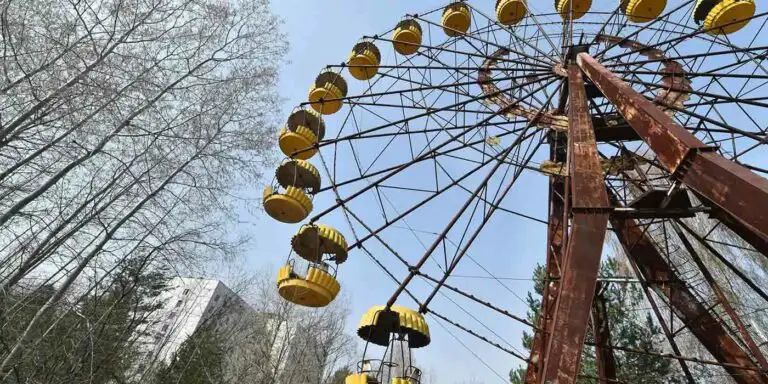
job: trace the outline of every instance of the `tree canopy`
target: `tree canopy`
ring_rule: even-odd
[[[631,282],[611,282],[602,284],[600,293],[606,302],[607,314],[613,345],[653,352],[662,352],[664,342],[662,330],[653,320],[649,311],[642,306],[644,299],[642,290]],[[649,355],[626,353],[614,350],[617,366],[617,380],[629,383],[678,383],[676,376],[677,372],[671,360]],[[526,300],[528,304],[527,320],[535,324],[538,320],[544,286],[545,268],[539,264],[533,271],[534,291],[528,293]],[[579,383],[594,383],[598,374],[596,357],[594,348],[585,347],[582,353]],[[616,258],[609,258],[601,265],[600,276],[616,276],[627,270]],[[524,384],[526,366],[510,370],[510,382],[514,384]],[[523,346],[530,352],[534,335],[523,333]],[[587,341],[595,342],[591,326],[587,333]]]

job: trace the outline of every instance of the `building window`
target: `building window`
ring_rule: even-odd
[[[185,289],[183,292],[183,295],[187,295],[189,293],[189,289]]]
[[[169,324],[164,324],[162,328],[163,333],[164,332],[168,330],[169,326]]]
[[[176,315],[176,313],[175,312],[171,312],[168,316],[168,319],[173,319]]]
[[[175,306],[177,308],[181,306],[183,302],[183,300],[178,300]]]
[[[218,302],[218,301],[220,297],[219,295],[215,295],[214,300],[214,302]]]

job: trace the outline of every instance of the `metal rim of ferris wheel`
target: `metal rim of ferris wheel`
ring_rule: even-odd
[[[363,315],[358,334],[371,346],[404,343],[406,348],[424,347],[431,341],[425,314],[491,344],[528,364],[527,383],[574,382],[591,320],[601,382],[617,381],[614,353],[651,353],[610,344],[609,326],[599,312],[598,273],[605,236],[613,236],[621,246],[668,340],[672,353],[655,355],[677,361],[688,382],[693,380],[688,364],[720,366],[738,383],[768,382],[768,365],[737,308],[731,304],[699,253],[702,249],[767,302],[767,293],[722,254],[731,248],[768,256],[768,169],[764,165],[768,127],[760,126],[768,106],[768,47],[759,45],[768,15],[751,0],[615,0],[592,4],[591,0],[555,0],[553,5],[516,0],[496,0],[493,15],[472,5],[479,2],[455,2],[423,13],[406,15],[385,33],[362,36],[344,63],[326,66],[311,85],[307,101],[296,108],[278,134],[278,145],[287,158],[277,169],[274,184],[264,191],[264,208],[270,216],[284,223],[303,223],[291,241],[289,257],[276,282],[284,299],[310,308],[328,305],[340,291],[335,268],[351,257],[369,257],[398,286],[387,302]],[[483,268],[467,251],[485,240],[502,252],[514,246],[489,229],[492,217],[507,216],[546,230],[546,277],[540,317],[536,325],[448,281],[462,260],[468,259]],[[435,297],[449,291],[530,328],[535,337],[528,356],[434,309]],[[528,213],[519,199],[512,204],[514,186],[529,178],[547,186],[548,217]],[[683,356],[675,342],[676,330],[666,326],[661,310],[667,307],[711,355],[711,360]],[[679,260],[686,262],[718,300],[708,304],[681,274]],[[375,383],[377,375],[362,366],[346,383]],[[729,230],[744,240],[735,245],[714,237],[716,230]],[[401,235],[410,231],[424,252],[416,257]],[[333,215],[347,223],[349,232],[322,224]],[[418,369],[404,366],[410,373],[391,382],[418,382]],[[708,228],[695,228],[686,220],[697,216]],[[400,297],[412,299],[413,309],[395,304]],[[425,295],[414,291],[415,282],[426,283]],[[431,234],[429,243],[422,242],[416,230]]]

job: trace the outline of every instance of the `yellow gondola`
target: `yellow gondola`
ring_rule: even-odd
[[[377,74],[381,59],[381,54],[377,47],[372,42],[364,41],[356,44],[353,48],[348,59],[347,63],[350,74],[356,79],[361,80],[368,80],[372,78]]]
[[[318,169],[307,161],[296,159],[285,159],[276,170],[276,180],[278,184],[284,187],[291,186],[302,189],[311,194],[317,193],[321,186],[321,178]]]
[[[280,222],[293,224],[298,223],[305,219],[311,212],[313,207],[312,202],[305,192],[302,189],[290,186],[281,191],[270,186],[263,191],[263,206],[265,210],[271,217]]]
[[[314,110],[322,114],[328,115],[333,114],[339,111],[343,104],[342,100],[347,94],[347,83],[341,75],[332,71],[323,71],[317,77],[309,92],[309,100],[310,104]]]
[[[667,0],[621,0],[621,9],[630,21],[637,23],[646,23],[658,17],[664,10],[667,4]]]
[[[415,53],[419,50],[422,40],[422,30],[419,24],[413,19],[405,19],[398,23],[393,33],[393,37],[392,38],[395,51],[403,55],[411,55]]]
[[[357,333],[367,343],[386,347],[393,352],[398,345],[404,353],[401,361],[388,360],[385,352],[384,360],[380,360],[380,366],[378,370],[372,369],[371,360],[366,359],[365,352],[362,360],[358,365],[357,374],[348,376],[345,384],[362,384],[377,383],[376,376],[380,375],[382,367],[387,367],[393,375],[388,383],[395,384],[419,384],[421,380],[421,370],[412,365],[411,349],[425,347],[431,342],[429,328],[422,314],[414,310],[397,305],[388,307],[382,305],[370,308],[361,318]],[[366,345],[364,351],[368,351],[370,346]],[[400,370],[392,372],[399,366]]]
[[[379,382],[376,377],[367,373],[359,373],[350,375],[345,378],[345,384],[378,384]]]
[[[340,291],[340,285],[334,276],[318,266],[310,266],[305,277],[300,276],[294,272],[293,265],[287,264],[279,270],[277,280],[278,292],[283,299],[296,304],[312,308],[325,307],[333,301]]]
[[[325,131],[325,125],[320,115],[316,111],[307,109],[296,109],[289,117],[286,126],[279,131],[279,145],[281,150],[286,156],[298,159],[305,160],[310,158],[316,154],[317,150],[314,146],[324,137]]]
[[[453,37],[461,35],[465,33],[469,30],[471,23],[471,13],[469,8],[464,2],[455,2],[450,4],[444,9],[441,21],[442,27],[447,36]]]
[[[590,9],[592,4],[592,0],[574,0],[573,2],[570,0],[555,0],[555,8],[562,18],[566,20],[570,19],[571,11],[572,10],[573,19],[575,20],[580,18],[584,16]]]
[[[385,306],[374,306],[365,313],[360,322],[357,333],[364,340],[371,343],[382,346],[388,346],[392,334],[406,335],[408,339],[407,341],[410,348],[419,348],[427,346],[431,342],[429,328],[422,314],[411,309],[397,305],[393,305],[389,310],[385,310]]]
[[[703,23],[703,28],[713,35],[726,34],[731,34],[741,29],[748,24],[750,18],[754,16],[756,8],[754,0],[698,0],[693,15],[694,20],[699,24]]]
[[[496,17],[500,24],[507,25],[514,25],[520,22],[527,14],[527,4],[526,0],[497,0],[496,7]]]
[[[301,227],[298,232],[292,239],[292,247],[294,252],[302,258],[311,262],[319,262],[323,260],[324,255],[330,255],[329,261],[333,261],[340,264],[346,261],[347,257],[347,244],[345,239],[341,233],[334,228],[321,224],[308,224]]]
[[[321,181],[319,172],[314,166],[305,160],[295,159],[287,159],[277,167],[275,179],[278,184],[265,188],[263,195],[263,203],[265,211],[276,220],[286,223],[297,223],[305,219],[312,210],[313,205],[309,195],[313,195],[319,191]]]

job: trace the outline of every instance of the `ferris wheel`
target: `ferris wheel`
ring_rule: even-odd
[[[658,355],[678,362],[688,382],[694,382],[687,364],[694,362],[722,367],[737,383],[768,383],[768,365],[742,314],[728,301],[699,252],[708,252],[766,301],[768,295],[721,254],[728,246],[768,256],[768,158],[765,114],[768,110],[768,47],[762,45],[768,14],[751,0],[604,0],[555,0],[553,5],[523,0],[496,0],[493,14],[484,12],[477,1],[456,2],[392,21],[392,30],[362,36],[343,63],[325,67],[310,86],[307,100],[292,111],[276,140],[286,159],[278,166],[273,184],[263,194],[264,211],[281,223],[301,224],[287,248],[291,252],[276,281],[282,298],[305,307],[326,307],[341,290],[336,274],[349,273],[341,265],[350,257],[369,257],[396,285],[390,298],[364,313],[357,333],[367,344],[357,372],[347,379],[347,384],[378,383],[395,364],[386,359],[386,350],[428,347],[431,340],[427,314],[527,363],[526,383],[575,383],[588,329],[594,330],[589,342],[598,352],[599,382],[617,382],[612,353],[648,353],[608,344],[610,328],[598,314],[598,271],[606,237],[619,242],[663,329],[673,353]],[[519,245],[507,240],[497,217],[509,217],[546,232],[544,291],[539,317],[535,324],[472,292],[472,286],[448,281],[472,249],[509,257]],[[447,290],[528,328],[534,335],[530,355],[510,349],[434,308],[435,297]],[[665,312],[672,313],[711,355],[710,361],[683,355],[675,344],[675,331],[665,325]],[[420,383],[420,370],[405,360],[390,383]],[[690,283],[689,271],[701,277],[718,301],[706,303]],[[716,229],[730,231],[743,239],[738,245],[715,239]],[[404,238],[403,230],[431,232],[429,242]],[[348,224],[348,229],[325,224],[332,215]],[[547,216],[537,217],[529,207],[538,203]],[[541,188],[519,189],[520,183],[539,183]],[[692,217],[706,224],[706,229],[691,225]]]

